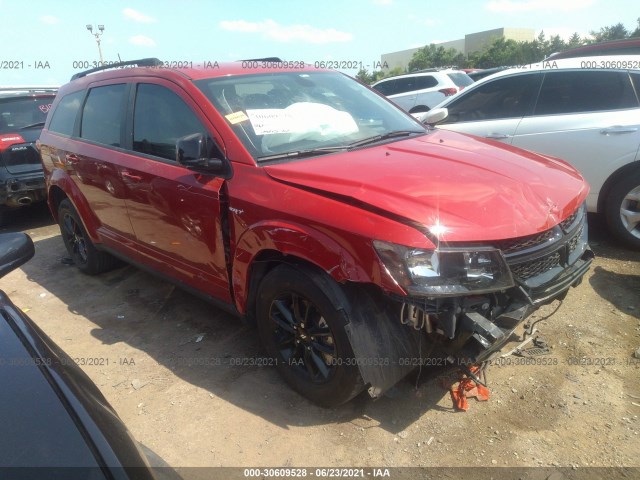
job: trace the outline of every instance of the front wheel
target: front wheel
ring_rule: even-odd
[[[304,268],[282,265],[269,272],[260,284],[256,305],[256,314],[260,339],[269,356],[276,360],[278,371],[292,388],[313,402],[325,407],[332,407],[345,403],[362,391],[364,387],[345,328],[348,322],[343,298],[339,296],[339,288],[328,275]]]
[[[60,204],[58,210],[58,220],[64,244],[75,265],[84,273],[93,275],[107,271],[117,266],[118,261],[108,253],[97,250],[87,233],[83,225],[77,212],[72,204],[68,199],[64,199]]]
[[[620,181],[613,187],[608,196],[606,204],[606,220],[611,231],[617,238],[634,248],[640,248],[640,172],[636,172]]]

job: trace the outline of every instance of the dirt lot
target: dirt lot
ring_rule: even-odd
[[[468,412],[455,412],[449,395],[434,377],[417,388],[405,381],[389,396],[376,402],[361,398],[335,410],[319,409],[291,391],[272,368],[229,366],[235,358],[261,356],[254,329],[163,281],[129,266],[97,277],[88,277],[60,261],[66,254],[59,232],[44,207],[29,210],[30,221],[17,219],[10,229],[28,232],[36,244],[36,258],[1,281],[0,286],[49,335],[78,362],[109,400],[136,438],[174,467],[209,466],[571,466],[640,466],[640,362],[631,356],[640,345],[640,253],[624,249],[610,240],[595,218],[591,219],[592,245],[597,257],[585,281],[569,295],[556,313],[557,302],[537,312],[535,326],[552,348],[550,355],[537,357],[537,365],[513,364],[523,360],[513,356],[506,358],[511,365],[489,367],[487,374],[492,395],[487,403],[471,400]]]

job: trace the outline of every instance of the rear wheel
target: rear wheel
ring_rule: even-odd
[[[345,329],[348,322],[343,298],[337,293],[339,288],[328,275],[306,269],[282,265],[271,271],[261,282],[256,303],[256,312],[259,334],[263,345],[269,355],[276,360],[278,370],[292,388],[313,402],[326,407],[336,406],[348,401],[361,392],[364,387]]]
[[[68,199],[64,199],[60,204],[58,210],[58,220],[64,244],[75,265],[84,273],[92,275],[104,272],[113,268],[118,265],[117,259],[107,253],[97,250],[87,233],[82,223],[76,210]]]
[[[611,232],[618,238],[630,246],[636,248],[640,248],[640,171],[625,178],[620,181],[613,187],[608,196],[605,213],[607,222]]]

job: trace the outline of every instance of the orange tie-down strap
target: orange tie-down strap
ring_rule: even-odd
[[[467,398],[475,397],[479,401],[487,401],[490,394],[489,389],[483,385],[476,382],[463,371],[458,372],[459,377],[457,383],[449,384],[449,390],[455,409],[459,411],[468,411],[468,403]],[[468,369],[475,375],[478,376],[481,370],[481,366],[473,366]]]

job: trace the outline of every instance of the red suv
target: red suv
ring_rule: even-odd
[[[510,339],[517,326],[539,306],[565,296],[569,288],[579,283],[591,263],[584,206],[588,186],[576,170],[562,161],[470,136],[425,127],[372,90],[345,75],[290,62],[252,60],[202,69],[166,69],[154,58],[121,64],[138,67],[77,74],[57,95],[40,140],[51,211],[59,223],[65,245],[80,271],[94,275],[113,267],[116,257],[154,272],[256,324],[268,357],[261,362],[275,366],[294,389],[320,405],[340,405],[365,389],[376,398],[419,365],[469,366],[490,359]]]

